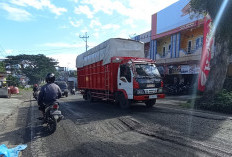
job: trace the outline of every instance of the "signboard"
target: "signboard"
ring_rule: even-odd
[[[198,78],[198,90],[202,91],[202,93],[205,89],[205,86],[210,69],[211,51],[213,43],[213,38],[211,34],[212,22],[211,18],[208,16],[206,16],[204,20],[204,31],[203,48],[202,52],[201,61],[200,70]]]
[[[157,29],[156,34],[160,34],[177,28],[180,30],[181,30],[193,27],[196,25],[195,21],[202,19],[203,19],[203,16],[199,16],[193,17],[189,14],[190,10],[190,0],[180,0],[175,3],[157,13]]]

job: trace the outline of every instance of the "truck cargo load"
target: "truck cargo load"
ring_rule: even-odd
[[[76,60],[78,89],[79,89],[83,95],[83,98],[90,101],[99,100],[103,100],[112,101],[120,104],[121,108],[127,108],[134,102],[144,102],[149,107],[153,106],[157,98],[163,98],[164,96],[162,89],[163,84],[158,70],[152,60],[144,58],[144,44],[133,40],[125,39],[114,38],[106,41],[91,49],[86,52],[79,55]]]
[[[126,39],[112,38],[102,43],[86,52],[78,56],[76,62],[76,67],[78,68],[95,63],[103,60],[102,65],[105,65],[111,62],[111,58],[115,56],[127,57],[129,56],[131,57],[144,58],[144,44],[132,40]]]

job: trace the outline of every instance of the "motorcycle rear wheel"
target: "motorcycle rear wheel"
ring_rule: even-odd
[[[55,132],[57,127],[57,121],[54,117],[50,117],[48,121],[48,126],[47,124],[49,133],[51,133],[51,134]]]

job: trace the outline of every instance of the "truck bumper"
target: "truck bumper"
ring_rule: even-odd
[[[134,99],[135,101],[145,101],[145,100],[154,99],[154,98],[150,98],[150,95],[140,95],[140,96],[134,96]],[[165,94],[156,94],[157,97],[157,99],[165,98]],[[155,99],[156,99],[156,98]]]

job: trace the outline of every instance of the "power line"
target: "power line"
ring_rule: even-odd
[[[86,31],[85,36],[78,36],[81,38],[85,41],[86,45],[86,53],[87,51],[88,46],[87,43],[89,36],[87,36],[87,32]]]

